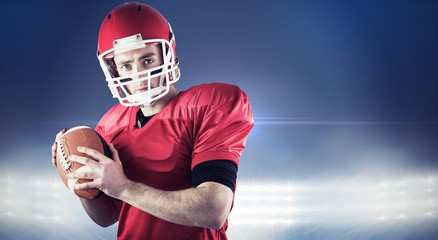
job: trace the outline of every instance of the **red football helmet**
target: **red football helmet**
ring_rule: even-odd
[[[155,9],[143,3],[125,3],[113,9],[104,19],[100,29],[98,40],[98,49],[97,53],[100,64],[114,98],[118,98],[121,104],[127,106],[147,106],[151,104],[168,93],[170,86],[179,80],[180,76],[176,54],[176,49],[175,36],[168,21]],[[156,67],[128,75],[120,76],[113,58],[118,54],[126,53],[146,47],[150,45],[159,45],[162,53],[162,64]],[[147,90],[139,93],[132,93],[127,89],[127,85],[142,82],[147,86]],[[156,79],[159,78],[159,82],[158,86],[151,86],[151,79]]]

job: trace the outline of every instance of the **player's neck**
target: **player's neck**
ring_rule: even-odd
[[[171,86],[168,93],[163,97],[159,99],[154,103],[151,105],[143,107],[141,107],[141,110],[144,116],[150,116],[154,115],[160,111],[172,100],[178,95],[178,92],[174,86]]]

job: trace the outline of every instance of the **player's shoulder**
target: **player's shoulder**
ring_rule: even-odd
[[[109,109],[107,111],[102,117],[99,122],[98,125],[102,125],[104,126],[108,124],[111,125],[120,125],[127,124],[128,119],[127,117],[131,107],[127,107],[123,106],[119,103],[117,103]]]
[[[208,83],[196,85],[188,89],[182,93],[182,101],[188,104],[193,103],[204,105],[203,104],[209,105],[214,104],[219,104],[229,102],[234,102],[238,99],[247,97],[246,95],[240,87],[236,85],[225,83],[214,82],[212,83]]]
[[[211,82],[213,83],[206,83],[197,85],[192,87],[187,90],[189,92],[194,92],[200,94],[233,94],[233,93],[242,91],[239,86],[231,84],[225,83],[215,82]]]

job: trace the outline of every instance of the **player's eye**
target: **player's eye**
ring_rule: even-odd
[[[145,58],[143,61],[144,66],[146,67],[154,63],[154,59],[152,58]]]
[[[130,71],[132,68],[131,64],[124,64],[120,66],[119,69],[119,70],[124,71]]]

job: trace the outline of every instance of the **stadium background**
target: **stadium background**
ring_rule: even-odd
[[[235,207],[230,215],[229,239],[431,239],[437,235],[438,211],[438,96],[438,3],[434,1],[376,1],[326,1],[318,0],[230,1],[150,1],[150,4],[162,12],[171,23],[176,35],[178,55],[181,61],[182,77],[177,87],[181,90],[200,83],[217,81],[237,84],[249,94],[255,116],[255,127],[248,139],[248,145],[241,159]],[[0,4],[1,40],[0,147],[0,239],[115,239],[117,225],[105,229],[98,227],[84,213],[77,198],[65,189],[50,162],[50,148],[56,133],[62,128],[77,125],[95,125],[101,115],[117,101],[111,97],[95,55],[97,34],[101,21],[108,11],[124,1],[6,1]]]

